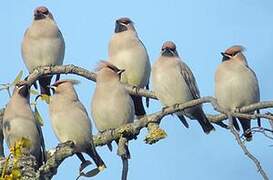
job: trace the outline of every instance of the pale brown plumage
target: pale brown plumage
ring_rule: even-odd
[[[223,56],[222,63],[218,67],[215,74],[215,94],[218,103],[221,107],[226,109],[230,111],[234,111],[239,108],[243,106],[249,105],[256,102],[259,102],[260,98],[258,81],[254,71],[248,66],[247,61],[243,53],[244,47],[236,45],[229,48],[223,53],[221,53]],[[247,119],[238,118],[244,131],[244,135],[248,141],[252,139],[252,133],[247,131],[251,128],[251,121]],[[236,121],[236,118],[233,118],[233,124],[239,131],[239,127]]]
[[[98,167],[106,167],[103,161],[97,152],[93,143],[92,132],[92,125],[87,112],[85,108],[78,98],[78,96],[73,86],[74,85],[79,83],[79,81],[73,80],[59,80],[50,87],[54,89],[53,97],[51,95],[49,106],[49,113],[55,135],[56,135],[60,142],[73,141],[75,144],[76,154],[84,165],[86,161],[81,153],[83,152],[88,154],[94,161]]]
[[[28,85],[24,84],[18,84],[14,89],[12,96],[5,110],[3,118],[3,128],[4,136],[5,140],[9,147],[12,147],[15,143],[23,138],[29,139],[31,143],[30,152],[33,156],[35,156],[40,166],[45,160],[45,148],[44,141],[41,128],[35,118],[30,106],[29,98],[29,89]]]
[[[144,88],[144,87],[149,88],[149,79],[150,75],[151,67],[147,51],[145,47],[139,38],[133,24],[133,21],[126,17],[124,17],[116,20],[115,28],[115,32],[112,37],[109,43],[108,56],[109,54],[109,61],[119,68],[127,70],[121,75],[121,81],[137,87]],[[142,101],[142,97],[138,96],[131,95],[134,103],[135,109],[135,114],[138,116],[142,116],[146,114]]]
[[[179,103],[183,103],[191,100],[200,98],[200,94],[197,85],[196,81],[190,69],[180,58],[176,49],[176,45],[170,41],[168,41],[163,44],[160,57],[155,62],[152,67],[152,79],[153,89],[162,104],[166,106],[170,106]],[[210,123],[206,117],[202,109],[202,106],[192,107],[181,112],[176,113],[184,125],[188,128],[188,124],[185,119],[183,115],[185,115],[192,119],[197,119],[202,128],[205,133],[208,133],[212,130],[214,130],[214,128]]]
[[[120,69],[115,66],[109,62],[101,61],[97,70],[96,88],[92,99],[91,106],[91,112],[96,126],[99,131],[102,132],[106,130],[118,128],[122,125],[133,122],[135,112],[134,103],[128,92],[125,87],[120,81],[121,75],[127,70]],[[129,150],[128,150],[126,155],[121,156],[123,165],[122,180],[126,180],[128,171],[128,158],[130,157]],[[107,146],[112,149],[110,144]]]
[[[53,65],[59,65],[63,64],[64,55],[65,49],[65,45],[63,37],[50,11],[44,6],[39,6],[34,11],[34,18],[32,23],[30,27],[26,31],[23,38],[21,50],[23,59],[26,66],[29,72],[32,72],[36,68],[40,66]],[[50,95],[50,90],[48,87],[50,84],[52,76],[42,76],[39,80],[41,94],[45,94]],[[57,80],[59,79],[59,75],[57,75]]]

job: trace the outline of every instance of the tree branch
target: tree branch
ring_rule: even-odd
[[[210,103],[216,111],[222,113],[218,115],[208,115],[209,122],[216,123],[222,121],[228,118],[228,115],[235,117],[243,117],[247,119],[254,119],[258,117],[266,118],[272,122],[273,120],[273,116],[270,114],[247,114],[248,112],[252,112],[258,109],[271,108],[273,107],[273,101],[261,102],[257,103],[247,106],[241,108],[239,112],[229,112],[224,110],[219,107],[215,98],[208,96],[209,97],[204,97],[181,104],[177,104],[173,106],[168,107],[164,107],[161,111],[148,115],[136,120],[132,123],[124,125],[116,129],[106,131],[97,135],[94,135],[94,144],[97,146],[102,146],[110,143],[114,140],[117,140],[121,137],[128,139],[126,140],[136,139],[142,128],[147,128],[150,123],[154,123],[159,124],[164,116],[198,105],[206,103]],[[65,65],[63,66],[54,66],[40,67],[36,69],[29,75],[24,83],[31,85],[40,77],[44,75],[65,74],[73,74],[81,76],[87,79],[92,81],[96,81],[96,74],[87,70],[83,68],[72,65]],[[67,145],[57,147],[55,152],[48,160],[36,173],[36,177],[44,177],[47,179],[49,179],[56,174],[57,169],[64,159],[74,154],[73,145],[68,143]],[[125,84],[126,89],[128,90],[130,94],[152,98],[157,99],[154,93],[150,91]],[[254,159],[245,147],[241,146],[247,156],[254,161],[258,169],[262,176],[266,179],[267,176],[261,167],[257,159]],[[3,108],[0,112],[0,125],[2,124],[2,120],[1,111],[3,113]],[[240,138],[237,133],[236,139],[239,144],[238,137]],[[155,142],[158,140],[154,137]],[[233,134],[232,129],[234,128],[230,128]]]
[[[48,152],[48,156],[49,156],[45,164],[40,167],[36,174],[37,179],[39,179],[41,177],[43,177],[45,179],[51,179],[57,172],[57,170],[60,164],[67,158],[71,156],[75,153],[74,144],[73,142],[69,141],[68,142],[59,144],[54,150],[53,154],[51,156]]]
[[[267,175],[263,169],[259,161],[255,156],[251,154],[241,140],[239,135],[238,133],[233,126],[230,129],[231,133],[234,135],[237,142],[243,151],[246,156],[254,162],[259,173],[260,173],[264,180],[269,180],[268,176]],[[229,112],[228,117],[231,124],[233,122],[232,117],[230,113]]]
[[[40,77],[44,75],[66,74],[73,74],[78,75],[87,79],[95,82],[96,80],[96,74],[83,68],[70,64],[71,65],[53,66],[44,66],[36,68],[32,73],[31,72],[27,78],[26,83],[31,86],[36,80]],[[126,84],[126,88],[129,92],[130,94],[147,97],[154,99],[158,99],[157,98],[153,92],[140,88]]]

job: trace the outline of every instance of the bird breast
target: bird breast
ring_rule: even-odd
[[[215,93],[219,105],[229,110],[234,110],[237,108],[248,105],[253,103],[258,102],[260,97],[259,92],[258,82],[256,77],[252,70],[242,64],[236,63],[231,64],[227,63],[222,63],[218,68],[216,72],[216,76]]]
[[[49,27],[44,29],[41,27],[34,26],[33,28],[31,27],[26,31],[22,44],[22,55],[25,63],[27,67],[30,72],[32,71],[39,66],[52,65],[61,65],[63,62],[65,45],[64,40],[61,33],[58,28],[55,24],[51,25],[50,23]]]
[[[151,69],[151,65],[150,64],[148,55],[146,50],[141,41],[135,36],[129,37],[131,36],[125,36],[125,38],[117,37],[114,36],[110,42],[109,49],[109,61],[119,68],[120,69],[125,69],[125,71],[122,75],[121,80],[122,82],[141,87],[145,87],[148,83],[149,78]]]
[[[166,106],[175,105],[173,104],[179,103],[183,103],[187,101],[192,100],[193,98],[187,85],[181,73],[180,74],[180,69],[178,65],[173,64],[169,64],[172,62],[161,63],[163,62],[158,61],[158,62],[154,64],[154,66],[152,70],[152,78],[153,88],[156,94],[159,98],[161,103]]]
[[[128,93],[121,84],[110,87],[112,86],[106,86],[100,85],[102,86],[96,87],[95,93],[93,97],[91,106],[92,108],[92,115],[96,126],[99,131],[103,131],[107,129],[117,128],[118,127],[124,124],[132,122],[134,117],[134,107],[133,102],[131,98]]]
[[[85,144],[90,141],[91,137],[92,138],[91,134],[92,130],[91,122],[86,111],[83,106],[79,101],[73,101],[75,102],[65,100],[61,100],[60,101],[58,97],[56,99],[52,98],[49,105],[49,111],[51,119],[52,126],[55,134],[59,140],[61,142],[65,142],[69,140],[73,141],[75,144],[80,146]]]
[[[17,116],[10,119],[6,119],[6,117],[4,117],[3,124],[3,130],[5,139],[9,147],[10,147],[23,137],[28,139],[29,141],[30,139],[31,145],[30,152],[37,157],[40,151],[41,144],[40,137],[39,133],[38,132],[36,123],[33,116],[29,117],[23,116]]]

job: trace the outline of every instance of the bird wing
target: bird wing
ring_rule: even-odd
[[[86,109],[83,104],[79,101],[74,102],[76,103],[76,105],[79,109],[83,115],[87,117],[87,119],[89,119],[87,110]]]
[[[45,143],[43,135],[41,126],[37,123],[36,122],[36,127],[40,138],[41,144],[41,160],[42,162],[40,163],[46,162],[46,154]]]
[[[180,67],[180,71],[183,78],[188,86],[193,98],[196,99],[200,98],[200,93],[198,89],[196,81],[193,75],[193,74],[188,66],[183,62],[181,62]]]

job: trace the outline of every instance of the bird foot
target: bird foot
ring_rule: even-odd
[[[169,106],[166,106],[162,107],[162,112],[164,112],[168,107]]]
[[[134,89],[137,94],[139,91],[139,87],[138,87],[134,85],[132,85],[132,89]]]
[[[75,179],[77,180],[81,177],[93,177],[97,175],[98,173],[104,169],[104,167],[99,167],[94,169],[93,169],[85,173],[86,172],[80,172],[79,176]]]
[[[236,113],[240,113],[241,111],[239,107],[236,107],[234,111]]]
[[[79,172],[81,172],[88,166],[92,164],[92,162],[88,160],[82,163],[81,164],[79,170]]]

